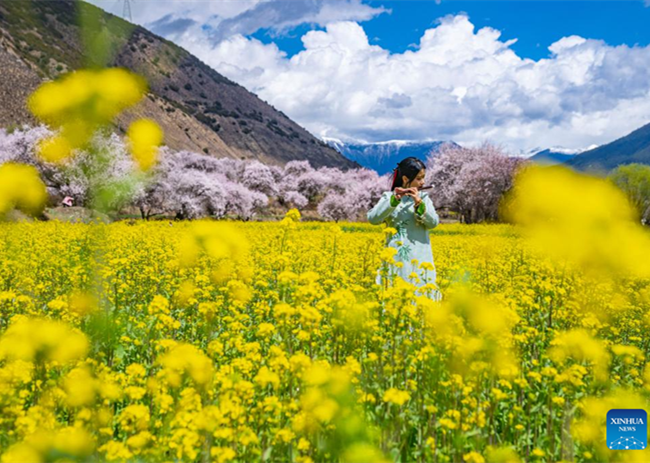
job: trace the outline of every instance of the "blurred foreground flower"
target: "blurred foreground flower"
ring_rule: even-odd
[[[234,225],[224,222],[198,221],[191,224],[188,231],[182,239],[179,245],[179,259],[182,266],[188,267],[196,264],[199,258],[203,254],[214,259],[226,259],[236,261],[241,261],[248,255],[249,247],[247,240],[242,237],[241,233]]]
[[[198,386],[207,386],[210,382],[214,374],[214,369],[211,360],[201,350],[190,344],[185,343],[181,343],[169,349],[170,351],[160,356],[157,362],[162,366],[161,375],[171,387],[179,387],[185,374]]]
[[[301,410],[294,416],[292,425],[295,432],[313,437],[319,434],[317,451],[325,451],[336,460],[352,463],[373,462],[382,463],[388,461],[374,444],[376,437],[373,430],[368,426],[357,404],[350,374],[338,366],[332,366],[326,361],[317,361],[305,373],[306,387],[300,398]]]
[[[163,132],[159,125],[149,119],[142,119],[132,123],[128,130],[127,135],[131,145],[131,151],[141,170],[147,171],[155,164],[157,157],[157,152],[158,146],[163,142]]]
[[[123,68],[108,68],[97,70],[79,70],[66,75],[59,80],[43,84],[29,97],[28,105],[32,113],[41,121],[61,131],[59,134],[41,141],[38,146],[38,154],[45,161],[55,163],[63,162],[72,155],[73,150],[86,148],[95,132],[100,128],[107,125],[124,110],[138,103],[147,92],[147,82],[141,77]],[[156,148],[162,141],[162,131],[156,123],[145,118],[134,122],[127,131],[132,144],[132,154],[142,170],[148,170],[156,160]]]
[[[595,451],[596,455],[594,461],[639,462],[650,461],[650,449],[630,451],[613,451],[607,447],[605,419],[609,410],[616,409],[648,409],[648,400],[635,391],[621,388],[612,391],[600,397],[586,397],[579,403],[578,407],[581,411],[581,417],[575,420],[571,428],[571,435],[582,444]]]
[[[512,377],[518,374],[519,370],[512,332],[513,328],[520,320],[519,315],[497,296],[486,296],[474,293],[467,287],[458,283],[452,289],[447,300],[440,304],[421,296],[417,298],[417,304],[424,310],[427,329],[427,333],[434,345],[446,346],[451,352],[449,369],[468,376],[485,369],[492,375],[503,377]]]
[[[54,461],[85,461],[93,452],[95,445],[95,441],[92,435],[82,427],[69,427],[50,431],[40,430],[26,437],[24,441],[13,445],[3,454],[1,459],[2,463],[19,462],[30,462],[34,463]]]
[[[10,326],[0,338],[0,359],[35,361],[43,360],[57,362],[63,364],[73,362],[85,356],[88,350],[89,343],[85,335],[79,331],[73,329],[63,322],[40,318],[20,316],[14,318]]]
[[[567,259],[581,265],[585,271],[610,275],[619,274],[631,274],[641,277],[650,277],[650,235],[637,222],[636,213],[623,192],[605,180],[574,172],[562,166],[541,167],[533,166],[521,171],[516,177],[513,189],[504,203],[502,211],[506,218],[524,226],[532,244],[559,260]]]
[[[47,198],[47,192],[45,186],[41,180],[36,169],[31,166],[13,163],[6,163],[0,166],[0,217],[15,208],[27,213],[36,214],[41,210],[44,205]]]

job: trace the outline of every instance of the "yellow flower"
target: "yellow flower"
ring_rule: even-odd
[[[197,221],[191,224],[188,231],[181,239],[179,246],[179,257],[181,265],[185,267],[195,266],[202,253],[214,259],[232,259],[238,262],[244,261],[248,255],[249,249],[249,244],[247,240],[242,238],[242,234],[234,225],[225,222]]]
[[[424,270],[430,271],[434,270],[434,265],[429,262],[423,262],[420,264],[420,268]]]
[[[388,262],[392,262],[393,260],[393,256],[395,256],[398,252],[395,248],[391,247],[385,247],[380,253],[380,259],[383,261]]]
[[[497,388],[492,388],[492,393],[495,401],[500,401],[508,398],[508,395],[501,390]]]
[[[148,312],[150,315],[167,314],[169,313],[170,309],[169,301],[164,297],[156,294],[151,302],[148,307]]]
[[[562,406],[564,405],[565,401],[564,397],[556,396],[552,398],[552,402],[557,405]]]
[[[232,460],[237,456],[236,452],[232,448],[228,447],[214,447],[210,450],[210,454],[214,461],[218,463],[225,463]]]
[[[122,68],[108,68],[100,71],[96,77],[96,88],[102,99],[106,104],[105,109],[110,110],[104,114],[110,115],[125,108],[132,106],[138,102],[145,95],[147,88],[146,82],[142,77],[132,73],[126,69]]]
[[[283,443],[288,443],[292,441],[295,437],[295,433],[289,429],[284,428],[286,429],[280,429],[280,430],[276,432],[275,438]]]
[[[76,407],[88,405],[92,404],[95,398],[97,388],[97,384],[90,371],[87,367],[78,367],[69,372],[64,379],[63,383],[66,394],[66,401],[69,406]]]
[[[45,186],[41,180],[37,171],[34,167],[26,165],[14,163],[5,163],[0,166],[0,217],[15,208],[19,209],[26,213],[37,214],[43,207],[47,198],[47,192]]]
[[[9,447],[2,455],[0,461],[3,463],[27,462],[36,463],[41,463],[45,462],[45,459],[41,452],[37,448],[25,443],[21,442]]]
[[[299,222],[301,218],[301,215],[298,209],[294,208],[291,208],[285,215],[285,217],[290,219],[295,222]]]
[[[68,303],[68,310],[72,313],[79,317],[83,317],[93,312],[97,309],[97,302],[95,298],[91,295],[87,293],[81,292],[74,292],[69,296]]]
[[[148,445],[153,439],[153,435],[146,431],[144,431],[128,438],[126,444],[132,449],[140,449]]]
[[[180,386],[183,374],[187,374],[197,385],[203,386],[207,386],[213,378],[214,371],[212,361],[200,350],[192,345],[184,343],[180,343],[172,347],[169,352],[161,356],[157,361],[163,368],[163,375],[170,386],[175,387]]]
[[[159,125],[150,119],[140,119],[131,124],[127,132],[127,137],[129,138],[132,155],[138,164],[141,170],[148,170],[156,163],[158,147],[163,142],[163,132]]]
[[[360,442],[352,444],[345,449],[341,458],[341,461],[348,463],[363,463],[367,462],[380,463],[388,463],[389,459],[385,458],[381,451],[371,444],[364,442]]]
[[[463,455],[463,458],[466,463],[485,463],[485,459],[484,458],[480,453],[473,451],[470,452]]]
[[[73,148],[82,148],[86,146],[96,129],[107,124],[123,110],[137,103],[144,95],[147,89],[146,80],[121,67],[97,70],[80,70],[67,74],[55,81],[42,84],[28,99],[28,105],[32,113],[40,120],[56,128],[61,128],[61,133],[39,145],[39,153],[42,158],[51,162],[59,162],[68,157]],[[140,140],[152,140],[151,132],[146,136],[140,134]]]
[[[606,380],[608,376],[610,356],[605,347],[601,341],[591,336],[584,330],[580,329],[560,333],[552,342],[552,347],[549,352],[549,357],[555,361],[561,363],[568,359],[574,359],[580,361],[590,361],[594,367],[594,373],[597,378],[601,380]]]
[[[242,282],[238,280],[231,280],[226,283],[233,301],[239,302],[245,305],[252,297],[252,292],[248,286]]]
[[[383,399],[384,402],[391,403],[401,406],[405,403],[410,399],[410,394],[406,391],[402,391],[395,388],[391,388],[384,392]]]
[[[488,446],[486,454],[486,458],[488,462],[493,463],[520,463],[521,460],[514,449],[515,448],[509,447],[496,447]]]
[[[271,335],[276,329],[274,325],[270,323],[260,323],[258,326],[258,335],[263,338],[265,338]]]
[[[544,167],[532,165],[519,171],[514,180],[514,185],[503,204],[502,211],[505,218],[523,226],[531,244],[541,252],[562,261],[567,259],[580,265],[583,270],[597,276],[623,274],[630,274],[647,278],[650,274],[650,260],[643,256],[650,256],[650,237],[638,223],[637,214],[625,194],[612,183],[604,179],[576,172],[565,166]]]
[[[22,317],[15,317],[13,322],[0,338],[0,358],[19,360],[33,361],[41,359],[58,362],[63,364],[72,362],[85,356],[88,349],[88,340],[84,334],[71,328],[64,323],[47,319]]]
[[[91,455],[95,447],[94,438],[88,431],[81,427],[75,427],[67,427],[57,430],[48,430],[40,429],[28,436],[24,441],[13,445],[3,454],[1,460],[4,463],[23,462],[41,462],[50,461],[49,455],[64,455],[69,459],[75,459],[84,460]]]
[[[71,156],[73,148],[70,143],[65,137],[59,135],[51,138],[44,139],[39,142],[37,146],[37,151],[40,158],[47,162],[54,163],[60,163]]]
[[[119,460],[122,461],[130,459],[134,455],[127,447],[124,443],[115,441],[110,441],[98,448],[99,451],[104,453],[105,456],[108,461],[115,461]]]
[[[540,457],[540,458],[545,456],[545,452],[542,450],[538,448],[535,448],[531,453],[532,456],[535,457]]]
[[[259,384],[264,387],[270,384],[274,387],[276,387],[279,385],[280,381],[278,374],[272,371],[266,366],[262,366],[259,371],[255,377],[255,382]]]
[[[140,431],[146,430],[149,426],[150,418],[149,408],[147,406],[139,404],[132,404],[122,410],[119,416],[119,422],[122,429],[127,432]]]

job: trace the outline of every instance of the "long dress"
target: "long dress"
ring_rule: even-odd
[[[424,212],[419,208],[421,215],[415,212],[413,197],[404,195],[398,203],[395,197],[391,202],[393,191],[385,191],[375,205],[367,214],[368,221],[376,226],[386,221],[387,226],[396,229],[397,233],[386,237],[386,247],[394,247],[397,251],[393,260],[404,263],[401,268],[391,265],[388,271],[420,288],[428,283],[435,285],[435,289],[426,292],[433,300],[441,300],[442,296],[436,284],[436,271],[430,241],[429,231],[439,225],[439,218],[427,191],[421,192],[420,196],[424,206]],[[377,271],[376,283],[381,285],[383,281],[381,266]],[[431,263],[429,270],[420,266],[425,262]],[[417,278],[413,278],[412,271],[416,274]],[[422,293],[427,289],[422,287]],[[412,261],[417,258],[417,262]]]

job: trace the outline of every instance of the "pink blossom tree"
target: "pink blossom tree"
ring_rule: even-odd
[[[427,183],[433,182],[435,186],[430,194],[435,207],[447,207],[459,213],[462,222],[473,223],[487,220],[498,221],[498,206],[503,195],[511,188],[514,175],[517,169],[524,161],[520,158],[510,158],[503,148],[486,142],[476,148],[466,148],[448,145],[441,148],[438,154],[429,156],[427,160]]]
[[[311,202],[316,202],[319,197],[325,194],[327,189],[328,179],[327,175],[319,170],[311,170],[300,175],[296,181],[297,185],[297,191],[307,198]]]
[[[278,192],[278,186],[272,171],[269,167],[256,160],[246,164],[244,168],[243,174],[241,179],[241,183],[250,190],[262,193],[268,196],[277,196]]]
[[[318,212],[323,218],[337,222],[343,220],[350,221],[356,213],[353,206],[344,195],[342,195],[331,190],[319,203],[317,209]]]
[[[307,206],[309,202],[307,198],[299,192],[290,190],[285,192],[283,196],[283,200],[286,205],[291,208],[303,208]]]

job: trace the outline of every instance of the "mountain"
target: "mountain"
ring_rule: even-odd
[[[551,165],[556,164],[561,164],[566,162],[576,156],[578,154],[571,154],[557,151],[550,149],[546,149],[536,153],[528,158],[528,160],[541,164]]]
[[[612,142],[584,152],[565,163],[578,170],[594,172],[604,174],[620,165],[634,163],[650,164],[650,124],[646,124],[633,132]]]
[[[331,145],[343,155],[348,158],[359,163],[364,167],[375,170],[381,175],[391,172],[402,159],[412,156],[417,157],[425,162],[428,155],[431,151],[437,151],[440,147],[446,143],[456,144],[452,142],[433,141],[421,142],[399,141],[392,141],[364,144],[345,143],[339,140],[331,138],[325,138],[325,141]]]
[[[18,126],[35,122],[25,108],[25,98],[42,82],[87,65],[84,55],[84,42],[92,46],[111,42],[116,50],[107,65],[125,67],[145,77],[149,84],[149,92],[140,104],[121,115],[116,121],[115,132],[124,133],[130,122],[139,117],[148,117],[158,121],[165,133],[165,143],[173,149],[208,153],[217,157],[256,159],[268,164],[283,165],[292,160],[307,160],[315,167],[327,166],[345,169],[361,167],[309,133],[282,113],[239,85],[226,78],[183,49],[143,28],[129,23],[86,2],[71,0],[0,0],[0,125],[5,126]],[[97,20],[97,25],[84,41],[81,36],[80,20]],[[93,49],[89,59],[96,59],[101,48]]]

